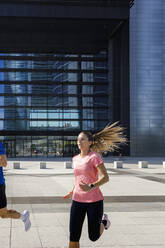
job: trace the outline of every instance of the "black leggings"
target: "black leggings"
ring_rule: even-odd
[[[88,233],[90,240],[95,241],[100,238],[100,226],[102,221],[103,211],[103,202],[102,200],[100,201],[89,203],[84,203],[73,201],[72,200],[72,204],[70,214],[70,241],[75,242],[79,242],[80,236],[81,236],[82,228],[86,213],[87,213],[88,221]]]

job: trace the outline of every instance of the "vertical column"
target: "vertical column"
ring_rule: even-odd
[[[111,39],[109,40],[108,49],[108,96],[109,94],[108,103],[109,105],[108,118],[110,122],[113,122],[113,92],[112,94],[113,90],[112,88],[113,86],[113,40]]]
[[[109,62],[112,66],[112,76],[110,77],[109,78],[112,85],[112,93],[113,97],[112,101],[113,107],[113,121],[120,121],[121,124],[125,127],[126,127],[126,133],[129,139],[130,118],[129,115],[130,108],[129,101],[130,103],[129,97],[130,99],[129,90],[129,23],[127,20],[122,22],[119,28],[115,34],[113,36],[109,42],[109,55],[110,62]],[[123,146],[122,153],[125,155],[129,155],[129,145],[124,147]],[[111,60],[110,56],[112,56]]]

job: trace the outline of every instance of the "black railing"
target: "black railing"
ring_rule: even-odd
[[[69,6],[104,6],[111,7],[111,6],[115,7],[119,6],[124,7],[132,7],[134,0],[0,0],[0,3],[36,3],[53,4]]]

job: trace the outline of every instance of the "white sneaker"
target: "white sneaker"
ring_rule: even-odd
[[[28,231],[30,229],[31,225],[30,218],[30,214],[28,210],[23,210],[25,211],[21,214],[21,218],[24,223],[25,232],[26,231]]]
[[[30,229],[31,225],[31,220],[30,222],[29,216],[24,223],[25,230],[26,232]]]
[[[105,213],[102,220],[106,220],[107,222],[105,226],[106,231],[109,227],[110,227],[111,223],[109,219],[108,220],[108,215],[106,214]]]
[[[23,222],[24,221],[30,216],[30,214],[28,210],[23,210],[25,211],[21,214],[21,218]]]

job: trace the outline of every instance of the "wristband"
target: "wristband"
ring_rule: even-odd
[[[94,184],[91,184],[89,185],[91,189],[95,187]]]

